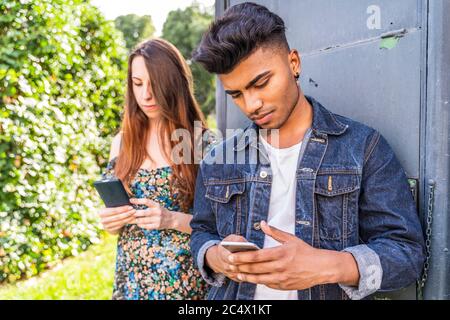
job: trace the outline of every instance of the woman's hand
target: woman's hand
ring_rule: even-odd
[[[175,213],[170,211],[159,204],[149,199],[143,198],[133,198],[129,200],[132,204],[139,205],[143,205],[147,206],[147,209],[140,210],[136,210],[135,219],[136,217],[136,224],[140,227],[148,230],[152,230],[171,229],[175,228]]]
[[[140,227],[149,230],[175,229],[181,232],[190,234],[192,230],[190,226],[190,222],[192,218],[192,215],[168,210],[159,204],[149,199],[141,198],[134,198],[130,200],[130,203],[138,205],[143,205],[147,206],[147,209],[141,210],[137,210],[135,215],[136,219],[136,224]]]
[[[136,210],[131,206],[120,206],[122,207],[110,208],[103,208],[99,210],[99,215],[104,229],[108,232],[112,234],[116,234],[120,232],[120,231],[125,225],[130,223],[134,223],[135,216]]]

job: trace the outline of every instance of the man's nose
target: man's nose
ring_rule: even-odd
[[[250,115],[255,113],[260,109],[262,108],[263,104],[263,102],[261,98],[255,95],[247,95],[245,98],[245,108],[248,114],[250,114]]]

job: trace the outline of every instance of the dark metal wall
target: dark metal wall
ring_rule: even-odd
[[[450,299],[450,204],[449,200],[450,190],[450,69],[450,0],[429,0],[428,30],[427,63],[426,109],[424,123],[425,147],[421,156],[424,160],[423,181],[427,187],[422,193],[426,203],[432,194],[429,186],[435,184],[434,201],[430,201],[434,206],[432,224],[431,249],[430,269],[423,296],[427,299]],[[423,212],[427,212],[427,202],[423,208]]]

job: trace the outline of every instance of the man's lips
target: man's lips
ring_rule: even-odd
[[[272,117],[273,111],[271,111],[257,117],[253,117],[252,120],[258,125],[262,125],[270,121]]]

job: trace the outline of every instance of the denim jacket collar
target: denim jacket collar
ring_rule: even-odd
[[[313,133],[320,136],[329,134],[330,135],[340,135],[344,133],[348,127],[348,125],[345,125],[336,119],[334,115],[313,98],[308,96],[305,96],[308,101],[312,106],[313,110],[313,121],[311,129]],[[251,142],[257,144],[257,141],[254,141],[254,139],[246,139],[247,135],[246,132],[249,130],[254,130],[254,132],[259,132],[259,128],[253,121],[238,137],[238,142],[234,150],[238,151],[242,150],[248,146]]]

